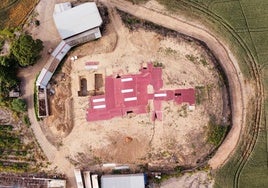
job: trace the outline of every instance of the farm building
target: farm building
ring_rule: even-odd
[[[149,100],[153,100],[152,120],[158,119],[158,120],[162,121],[162,117],[161,102],[173,100],[176,104],[188,103],[190,109],[194,109],[195,101],[195,91],[193,88],[170,90],[162,90],[163,85],[162,74],[162,67],[154,67],[152,63],[148,63],[146,67],[142,67],[139,74],[109,76],[105,78],[105,94],[90,97],[89,104],[90,107],[88,108],[86,117],[88,121],[105,120],[110,119],[117,116],[123,116],[132,113],[138,114],[149,113],[147,106]],[[152,86],[152,91],[148,91],[148,87]]]
[[[52,53],[51,56],[39,75],[36,82],[36,86],[39,91],[45,90],[49,82],[58,66],[61,61],[71,48],[75,46],[101,37],[100,29],[99,28],[102,24],[102,19],[95,3],[93,2],[86,3],[73,7],[68,3],[55,4],[54,13],[53,15],[55,24],[60,35],[63,40],[59,44]],[[48,109],[47,104],[48,103],[43,101],[47,101],[47,97],[46,92],[41,92],[45,95],[40,101],[38,98],[38,106],[39,110],[38,117],[45,117],[49,115]],[[42,109],[46,109],[45,113]]]
[[[103,175],[101,178],[101,188],[145,188],[146,181],[144,180],[146,179],[144,174],[140,173],[141,174],[133,174],[115,175]]]
[[[37,177],[34,175],[29,174],[25,176],[24,175],[6,174],[1,174],[0,177],[0,187],[3,188],[3,187],[8,188],[19,187],[23,188],[25,187],[29,188],[31,187],[54,188],[66,188],[66,180],[62,179],[55,179],[43,178]]]
[[[102,24],[102,19],[95,3],[93,2],[89,2],[77,6],[72,8],[70,3],[56,4],[53,17],[58,31],[61,37],[65,42],[71,46],[73,46],[92,40],[96,39],[101,37],[100,27]]]

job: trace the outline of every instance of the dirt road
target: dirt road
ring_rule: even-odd
[[[215,56],[219,59],[222,67],[225,72],[228,79],[229,85],[232,109],[232,127],[227,137],[214,156],[209,162],[209,163],[214,170],[219,167],[225,163],[234,150],[238,142],[240,136],[241,130],[245,122],[245,108],[246,100],[244,92],[244,80],[237,61],[233,55],[228,48],[228,45],[218,39],[219,37],[210,32],[208,29],[191,21],[190,22],[180,19],[179,16],[175,17],[162,14],[154,10],[152,10],[142,6],[134,5],[126,1],[120,0],[113,0],[109,1],[105,0],[100,1],[109,6],[113,6],[119,9],[129,13],[137,17],[150,21],[154,23],[190,36],[205,42],[212,51]]]
[[[30,120],[32,124],[32,128],[37,139],[48,159],[52,161],[55,156],[56,148],[48,142],[40,127],[39,122],[37,122],[35,115],[34,108],[33,95],[35,84],[34,86],[35,79],[37,75],[41,70],[46,62],[48,58],[47,51],[46,49],[50,46],[47,42],[48,39],[51,39],[50,44],[54,43],[53,48],[58,43],[60,39],[56,31],[52,32],[48,32],[46,28],[54,28],[52,16],[53,15],[54,3],[48,3],[45,1],[40,1],[36,8],[36,10],[39,14],[38,18],[41,24],[40,27],[30,28],[25,28],[30,31],[35,38],[41,39],[44,43],[45,48],[42,53],[42,57],[38,63],[33,66],[23,69],[19,70],[19,75],[22,79],[23,97],[26,99],[28,107],[28,112]]]
[[[34,133],[37,140],[48,159],[52,163],[52,167],[57,166],[58,173],[65,173],[69,180],[67,183],[68,187],[75,187],[74,185],[75,181],[74,180],[73,167],[67,159],[61,150],[58,151],[47,139],[45,135],[41,130],[40,123],[36,120],[34,108],[34,89],[35,85],[34,83],[37,75],[41,70],[47,61],[49,57],[47,52],[49,48],[55,48],[60,41],[61,40],[54,24],[53,18],[54,4],[60,2],[57,0],[53,0],[49,2],[41,0],[35,9],[39,14],[37,18],[40,22],[40,26],[32,28],[26,28],[34,37],[42,40],[44,44],[44,49],[42,53],[42,58],[33,66],[20,70],[18,76],[22,79],[23,97],[26,99],[28,107],[28,112],[31,123],[31,127]]]
[[[233,126],[225,141],[219,149],[214,157],[210,160],[210,164],[214,169],[220,167],[228,158],[233,151],[238,141],[242,127],[244,123],[245,115],[244,111],[246,102],[244,96],[244,86],[242,74],[239,69],[238,64],[234,57],[228,49],[227,45],[221,41],[208,30],[205,27],[181,20],[177,17],[173,17],[161,14],[155,11],[120,0],[113,0],[109,1],[103,0],[101,1],[109,6],[114,6],[133,15],[147,20],[182,33],[196,38],[205,42],[219,60],[227,75],[230,87],[230,93],[232,100]],[[46,60],[46,55],[37,65],[20,71],[20,75],[23,79],[23,85],[25,89],[24,96],[26,98],[29,108],[28,110],[33,129],[37,139],[48,158],[54,164],[58,166],[61,171],[65,172],[71,183],[68,187],[74,187],[74,182],[72,169],[73,167],[65,157],[68,152],[63,148],[59,151],[52,145],[48,142],[38,123],[35,118],[33,103],[34,82],[36,74],[41,70]],[[55,1],[47,3],[41,0],[37,8],[40,15],[41,26],[39,30],[33,30],[35,37],[45,41],[45,45],[46,49],[53,47],[59,42],[58,34],[55,30],[54,24],[52,18],[52,13]],[[45,28],[49,28],[49,32],[45,29]],[[123,42],[122,45],[126,45]]]

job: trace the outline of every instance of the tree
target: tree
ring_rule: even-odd
[[[18,66],[17,60],[15,58],[12,54],[10,54],[6,56],[0,56],[0,65],[4,66],[5,67],[14,67],[15,70]]]
[[[8,95],[11,89],[17,85],[18,84],[17,71],[18,64],[13,55],[11,53],[10,55],[4,56],[0,56],[0,100],[4,100]]]
[[[6,83],[4,84],[8,86],[6,87],[11,87],[15,86],[18,82],[17,81],[16,74],[16,70],[13,69],[15,68],[5,67],[0,65],[0,83]]]
[[[27,106],[25,100],[21,99],[17,98],[19,99],[13,99],[12,104],[11,102],[11,107],[14,111],[19,112],[25,112],[27,110]]]
[[[41,57],[40,54],[40,53],[43,49],[43,42],[40,40],[39,39],[35,40],[29,35],[25,34],[21,34],[18,39],[15,40],[12,45],[11,50],[12,53],[18,61],[19,65],[24,66],[32,65]]]

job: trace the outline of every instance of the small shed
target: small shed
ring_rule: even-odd
[[[9,92],[9,97],[12,98],[16,98],[20,97],[20,92],[19,91],[15,91],[14,89]]]

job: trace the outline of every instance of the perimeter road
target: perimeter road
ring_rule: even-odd
[[[135,5],[129,2],[121,0],[101,0],[105,5],[115,7],[123,11],[131,14],[137,17],[154,23],[173,30],[177,31],[181,33],[195,38],[205,42],[212,52],[220,61],[220,63],[228,79],[231,100],[232,118],[232,127],[229,133],[226,138],[213,157],[209,162],[210,166],[214,169],[218,168],[224,164],[228,159],[230,155],[234,152],[236,146],[237,146],[242,128],[245,122],[245,109],[246,99],[244,93],[245,93],[244,88],[245,90],[244,80],[237,61],[232,54],[228,48],[226,44],[219,40],[217,36],[216,36],[203,26],[192,22],[193,21],[186,21],[179,18],[179,16],[175,17],[162,14],[158,12],[139,5]]]

